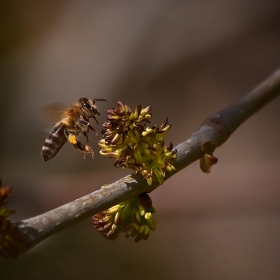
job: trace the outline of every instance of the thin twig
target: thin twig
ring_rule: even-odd
[[[26,219],[21,221],[15,222],[23,236],[28,242],[30,248],[49,236],[80,221],[121,202],[129,199],[143,192],[151,192],[160,185],[154,182],[150,187],[140,175],[129,175],[105,187],[62,206],[32,218]],[[197,131],[193,132],[187,140],[175,147],[178,153],[178,157],[174,165],[177,168],[175,172],[167,174],[166,179],[170,177],[193,162],[201,158],[206,153],[202,148],[205,143],[211,143],[211,152],[224,143],[237,128],[251,116],[280,94],[280,68],[272,75],[249,94],[234,104],[208,118]]]

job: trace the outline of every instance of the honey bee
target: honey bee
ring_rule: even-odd
[[[91,99],[83,97],[78,100],[78,102],[73,104],[66,109],[59,113],[60,119],[56,124],[46,139],[42,148],[41,154],[44,161],[48,161],[57,155],[60,150],[67,141],[76,149],[84,153],[84,156],[91,153],[94,158],[94,153],[91,147],[80,142],[77,137],[81,133],[85,136],[88,143],[88,133],[91,128],[94,132],[98,135],[95,129],[91,126],[89,122],[90,118],[93,118],[98,125],[98,122],[95,116],[100,114],[96,105],[95,104],[96,101],[108,101],[105,99]]]

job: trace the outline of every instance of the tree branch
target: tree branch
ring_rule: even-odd
[[[80,221],[144,192],[150,192],[157,188],[159,184],[154,182],[152,186],[148,185],[141,175],[129,175],[103,188],[93,192],[74,201],[35,217],[19,221],[14,223],[19,229],[23,237],[29,245],[28,250],[32,247],[49,236]],[[177,168],[175,172],[167,174],[166,179],[170,177],[193,162],[203,157],[205,153],[212,154],[216,147],[221,146],[239,126],[255,113],[280,94],[280,68],[266,80],[250,93],[240,100],[232,105],[208,118],[197,131],[193,132],[187,140],[176,146],[178,156],[174,165]],[[211,145],[204,145],[206,143],[211,143]],[[203,148],[207,146],[207,151]]]

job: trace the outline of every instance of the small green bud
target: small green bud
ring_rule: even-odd
[[[103,211],[93,216],[93,221],[94,227],[97,231],[101,232],[102,235],[108,239],[115,239],[121,231],[124,231],[126,238],[130,236],[135,237],[136,242],[140,241],[141,239],[146,240],[149,236],[150,231],[155,231],[156,222],[153,217],[150,211],[154,211],[151,200],[147,193],[144,193],[138,196],[127,201],[121,203],[112,207],[106,211]]]

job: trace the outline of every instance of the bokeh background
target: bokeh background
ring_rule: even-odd
[[[110,102],[98,104],[101,113],[99,131],[106,117],[106,110],[114,106],[119,99],[133,108],[139,103],[153,106],[153,124],[160,124],[166,116],[174,123],[166,141],[177,144],[183,141],[210,115],[234,102],[250,91],[280,66],[280,0],[265,0],[131,1],[46,1],[13,1],[0,1],[0,113],[1,117],[0,162],[0,175],[4,185],[12,185],[13,191],[9,206],[18,212],[11,218],[15,221],[45,212],[93,191],[102,184],[112,182],[126,175],[127,171],[113,169],[112,161],[98,155],[97,137],[91,132],[90,141],[96,152],[94,161],[89,157],[83,160],[82,155],[66,144],[57,157],[46,164],[41,160],[40,151],[50,127],[39,118],[41,108],[49,103],[62,102],[69,105],[82,96],[93,98],[107,98]],[[241,126],[225,144],[214,153],[220,160],[209,175],[201,173],[197,162],[177,174],[151,194],[156,212],[157,228],[147,241],[138,243],[120,236],[115,242],[108,241],[95,232],[89,219],[51,237],[15,260],[0,259],[1,279],[205,279],[209,280],[240,279],[280,279],[280,171],[280,126],[280,98],[272,102]]]

